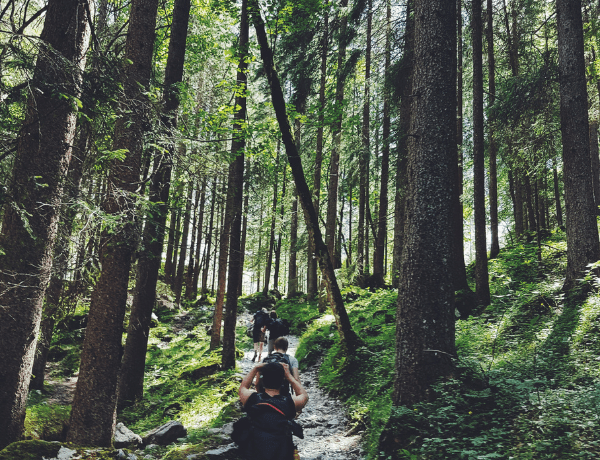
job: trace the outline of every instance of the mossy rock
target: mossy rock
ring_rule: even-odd
[[[216,373],[221,370],[221,365],[217,363],[206,366],[204,366],[191,370],[186,370],[180,374],[179,379],[186,379],[194,381],[207,377]]]
[[[51,459],[56,457],[61,447],[60,442],[50,442],[38,440],[30,440],[26,441],[19,441],[11,444],[2,450],[0,452],[0,460],[39,460],[43,458]]]

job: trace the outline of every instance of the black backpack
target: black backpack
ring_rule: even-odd
[[[286,363],[290,367],[290,373],[292,368],[291,361],[288,355],[277,352],[273,352],[262,360],[263,363]],[[290,394],[290,386],[288,382],[284,381],[280,390],[280,394]]]
[[[270,340],[280,337],[289,335],[290,331],[289,323],[286,319],[277,318],[272,321],[269,327],[270,332],[271,330]]]
[[[239,446],[244,458],[251,460],[293,460],[294,453],[293,434],[303,439],[302,427],[294,421],[288,419],[283,411],[276,406],[276,402],[272,400],[265,400],[259,393],[259,402],[248,409],[248,416],[241,418],[233,424],[232,440]]]
[[[257,327],[261,328],[266,325],[269,319],[269,314],[261,310],[258,310],[254,315],[254,323],[255,327]]]

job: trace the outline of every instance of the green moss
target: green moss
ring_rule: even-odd
[[[70,414],[71,406],[51,405],[41,403],[27,408],[25,423],[25,438],[42,439],[48,441],[63,441]]]
[[[29,440],[27,441],[21,441],[10,444],[0,452],[0,460],[39,460],[43,458],[53,458],[57,456],[61,446],[59,442],[49,442],[37,440]]]

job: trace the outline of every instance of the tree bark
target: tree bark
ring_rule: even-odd
[[[75,105],[81,94],[82,76],[90,33],[89,24],[94,6],[79,0],[48,1],[43,30],[40,36],[40,48],[31,85],[33,90],[27,103],[25,120],[17,139],[17,150],[9,190],[10,203],[5,206],[0,244],[0,298],[0,355],[2,363],[0,373],[0,449],[19,439],[22,434],[28,390],[42,313],[43,298],[51,275],[53,249],[56,237],[64,181],[71,158],[77,117]],[[57,93],[65,95],[61,100],[56,97]]]
[[[494,259],[498,256],[500,248],[499,244],[498,199],[497,172],[497,149],[493,121],[488,121],[488,143],[489,165],[489,193],[490,215],[490,230],[491,236],[490,259]],[[493,9],[492,0],[487,0],[487,44],[488,66],[488,89],[489,93],[488,102],[488,106],[493,106],[495,102],[495,67],[493,21]]]
[[[263,287],[263,293],[266,295],[269,289],[271,275],[272,263],[275,250],[275,231],[277,207],[278,196],[279,152],[279,141],[278,143],[277,156],[275,172],[275,182],[273,188],[273,197],[271,211],[271,220],[269,236],[269,245],[266,262],[265,279],[265,283]]]
[[[463,317],[468,314],[474,305],[475,297],[470,288],[467,278],[464,257],[464,226],[463,207],[461,198],[463,194],[463,91],[463,69],[462,0],[457,0],[457,63],[456,67],[457,97],[456,111],[457,109],[456,143],[457,147],[455,172],[456,186],[453,197],[453,211],[452,215],[453,223],[453,278],[454,290],[461,293],[457,307]]]
[[[328,196],[326,222],[326,242],[330,255],[331,260],[334,261],[335,251],[335,240],[338,197],[341,141],[342,131],[342,122],[344,115],[344,95],[345,77],[343,70],[346,58],[346,44],[347,17],[345,9],[348,7],[348,0],[340,0],[340,30],[339,37],[336,82],[335,105],[335,120],[332,125],[332,135],[333,139],[330,160],[329,173]]]
[[[52,276],[47,290],[39,338],[32,371],[32,377],[29,389],[42,391],[44,387],[46,364],[56,321],[62,314],[60,310],[62,301],[65,296],[64,287],[64,279],[67,272],[70,252],[69,247],[69,241],[73,232],[75,219],[78,211],[77,200],[79,199],[84,163],[89,147],[89,126],[85,122],[83,130],[80,122],[79,136],[77,140],[74,154],[69,166],[67,177],[68,189],[67,199],[62,206],[62,222],[59,226],[59,232],[54,250]]]
[[[206,236],[205,259],[205,263],[202,272],[201,294],[204,295],[208,292],[208,274],[210,265],[212,240],[213,238],[213,231],[215,210],[216,202],[216,197],[218,185],[218,180],[216,176],[213,180],[212,193],[211,206],[209,222]]]
[[[312,193],[313,197],[313,205],[318,216],[319,214],[323,151],[324,130],[325,120],[326,101],[325,97],[327,70],[327,61],[329,34],[328,11],[325,8],[323,20],[323,34],[321,42],[321,63],[320,72],[319,105],[318,124]],[[309,237],[309,251],[307,279],[308,277],[307,296],[307,300],[314,300],[318,293],[318,276],[317,269],[318,264],[315,255],[315,243]]]
[[[282,245],[283,229],[281,229],[278,236],[278,240],[275,253],[274,287],[277,291],[279,288],[279,276],[281,261],[281,249]],[[284,170],[282,188],[282,193],[280,211],[280,221],[283,222],[285,215],[285,196],[286,192],[287,170],[287,163],[284,163]],[[313,252],[309,252],[309,266],[307,272],[307,277],[309,276],[310,270],[310,255]],[[308,282],[309,286],[308,290],[310,290],[310,281]]]
[[[336,320],[342,346],[346,348],[348,353],[352,353],[359,344],[358,337],[351,327],[336,278],[328,248],[323,241],[310,191],[306,182],[300,156],[294,140],[287,114],[284,98],[265,31],[264,23],[260,15],[256,0],[253,0],[249,3],[265,70],[271,91],[273,105],[292,172],[304,213],[307,230],[315,240],[315,253],[325,280],[333,314]]]
[[[409,144],[406,238],[402,258],[396,321],[396,360],[394,389],[392,399],[394,405],[411,405],[427,398],[430,394],[430,386],[438,377],[453,374],[454,340],[454,291],[451,273],[452,239],[452,194],[457,182],[451,172],[456,161],[456,88],[454,71],[456,47],[456,3],[443,0],[415,0],[415,70],[413,82],[414,105]]]
[[[388,194],[389,169],[390,147],[390,96],[387,87],[384,87],[384,93],[382,131],[383,141],[381,163],[379,208],[377,232],[375,242],[375,249],[373,261],[373,274],[376,279],[376,283],[381,286],[384,284],[385,267],[385,251],[387,236]],[[387,73],[391,60],[391,50],[386,46],[385,59],[385,70]],[[371,6],[369,6],[369,15],[368,38],[370,39],[370,34]],[[369,39],[368,48],[370,52],[370,40]]]
[[[598,212],[598,208],[600,205],[600,161],[599,157],[598,134],[598,120],[592,120],[589,125],[590,150],[591,162],[592,178],[595,202],[596,212]]]
[[[482,52],[482,0],[472,0],[472,16],[473,66],[473,164],[474,185],[473,187],[474,205],[476,263],[476,290],[477,302],[481,305],[489,305],[490,299],[487,260],[485,199],[484,119],[483,106],[483,75]]]
[[[589,132],[583,39],[583,30],[580,0],[557,0],[557,15],[560,91],[560,107],[563,153],[563,166],[567,228],[567,264],[565,288],[573,286],[588,264],[600,260],[600,252],[590,162]]]
[[[240,19],[239,56],[237,79],[238,86],[242,89],[237,93],[235,104],[239,109],[234,118],[234,135],[232,143],[232,154],[236,155],[232,163],[233,167],[228,190],[232,191],[231,208],[231,223],[229,261],[229,273],[223,340],[222,365],[223,369],[235,369],[236,362],[235,343],[235,330],[237,314],[237,307],[241,265],[241,223],[243,199],[244,160],[245,138],[246,133],[243,128],[246,117],[246,98],[249,36],[248,9],[247,0],[242,0]]]
[[[232,181],[235,173],[234,160],[229,164],[225,207],[219,240],[218,272],[217,275],[217,288],[211,335],[210,349],[213,350],[219,347],[221,343],[221,329],[223,317],[223,308],[225,298],[227,267],[229,252],[229,248],[232,213],[233,199]],[[236,125],[234,121],[234,130]],[[233,155],[237,153],[232,151]]]
[[[404,50],[404,57],[402,65],[403,70],[400,74],[401,97],[400,108],[398,150],[398,156],[396,174],[395,217],[394,232],[394,241],[392,275],[392,286],[398,289],[400,281],[400,271],[402,252],[404,244],[405,213],[406,197],[406,180],[408,152],[408,136],[410,129],[412,109],[412,103],[411,99],[414,50],[414,0],[409,0],[407,4],[407,19],[405,31]],[[387,34],[391,36],[391,7],[390,0],[387,0]],[[386,41],[392,40],[390,36]],[[386,48],[391,45],[386,44]]]
[[[130,20],[125,52],[124,85],[125,100],[121,101],[122,117],[116,119],[114,149],[126,149],[128,153],[123,161],[115,160],[111,166],[108,192],[103,201],[103,210],[119,220],[115,228],[103,231],[101,239],[101,256],[102,270],[93,292],[85,338],[82,348],[80,370],[72,407],[67,440],[80,445],[111,446],[116,422],[117,382],[121,358],[122,329],[125,312],[131,258],[139,231],[139,225],[134,212],[134,194],[139,186],[140,165],[146,104],[144,90],[148,87],[151,70],[155,27],[158,2],[154,0],[134,0],[131,5]]]
[[[243,213],[241,241],[240,265],[242,268],[239,275],[240,276],[238,294],[240,296],[242,295],[243,281],[243,268],[245,259],[245,255],[247,235],[248,220],[249,200],[249,180],[246,178],[245,183]],[[245,174],[248,175],[249,168],[250,162],[246,160]],[[276,267],[276,275],[278,269]]]
[[[197,226],[196,246],[195,255],[195,260],[193,266],[193,270],[191,282],[189,284],[189,293],[186,288],[186,298],[189,300],[195,300],[198,295],[198,289],[201,264],[201,255],[204,218],[205,209],[206,191],[208,179],[203,175],[200,196]]]
[[[229,257],[229,277],[227,285],[227,315],[226,322],[229,326],[227,341],[224,345],[222,359],[223,367],[228,368],[235,367],[235,320],[237,312],[238,285],[239,281],[241,237],[241,217],[243,197],[243,177],[245,141],[243,127],[246,116],[247,64],[246,60],[248,40],[248,25],[246,0],[242,1],[239,46],[239,60],[237,74],[237,88],[235,102],[235,106],[240,108],[234,115],[233,128],[233,138],[231,146],[231,162],[229,167],[226,199],[223,224],[220,242],[218,284],[210,348],[214,349],[219,346],[227,268],[227,261]],[[234,247],[229,247],[233,241]]]
[[[195,189],[195,198],[193,206],[193,218],[190,230],[191,230],[191,237],[187,269],[185,272],[185,290],[183,294],[185,300],[191,299],[192,286],[194,269],[196,257],[196,238],[198,234],[198,225],[200,197],[200,189]]]
[[[153,171],[149,191],[149,200],[154,206],[152,217],[148,218],[142,237],[142,249],[137,265],[136,280],[127,335],[118,387],[118,403],[122,404],[128,401],[136,401],[142,399],[146,351],[152,312],[156,299],[156,290],[165,234],[174,150],[174,144],[169,142],[166,155],[155,154]],[[190,9],[190,0],[176,0],[173,13],[173,19],[164,82],[165,90],[163,95],[164,103],[163,123],[167,129],[175,129],[177,122],[177,112],[179,101],[176,84],[182,81],[185,50]]]
[[[193,194],[193,182],[187,182],[188,192],[187,197],[185,200],[185,209],[183,217],[183,224],[181,242],[176,273],[174,280],[174,284],[175,304],[179,306],[181,299],[184,273],[185,271],[185,264],[187,253],[187,248],[190,225]]]

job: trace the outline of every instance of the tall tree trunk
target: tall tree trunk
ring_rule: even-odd
[[[519,74],[519,33],[517,25],[517,11],[515,6],[509,16],[506,0],[502,0],[504,23],[508,45],[506,48],[508,55],[512,77],[517,77]],[[513,198],[513,209],[515,225],[515,233],[518,239],[526,230],[527,222],[524,217],[524,208],[522,176],[523,172],[522,167],[513,163],[510,167],[509,175],[512,179],[513,184],[511,197]],[[509,151],[512,151],[512,142],[509,136],[508,143]],[[510,16],[511,14],[513,19],[513,26],[511,31],[510,24]]]
[[[388,190],[389,172],[390,138],[390,110],[389,91],[385,87],[384,94],[382,130],[383,142],[381,164],[379,208],[378,222],[373,263],[373,274],[379,284],[383,286],[385,270],[384,272],[385,249],[387,237]],[[390,65],[391,57],[391,50],[386,47],[385,58],[385,70],[387,71]],[[371,15],[369,14],[368,36],[370,39],[370,23]],[[370,48],[370,40],[367,47]],[[371,6],[369,6],[369,13],[371,10]]]
[[[175,147],[172,141],[167,144],[167,156],[155,153],[154,166],[149,189],[149,201],[155,206],[153,214],[147,221],[142,237],[142,250],[137,265],[136,280],[122,364],[122,370],[118,385],[118,404],[139,400],[143,397],[143,388],[145,361],[151,317],[156,298],[156,290],[165,234],[165,226],[167,217],[172,167]],[[164,126],[168,129],[175,129],[177,122],[177,110],[179,106],[179,100],[176,84],[182,81],[186,41],[190,9],[190,0],[176,0],[174,7],[172,28],[165,74],[163,99],[165,104],[162,118]]]
[[[193,278],[196,250],[196,239],[198,232],[199,202],[200,198],[200,189],[195,189],[195,199],[192,207],[193,211],[193,218],[190,230],[191,230],[191,238],[189,250],[187,270],[185,272],[185,291],[183,295],[186,300],[190,298],[191,295]]]
[[[316,214],[319,215],[323,152],[323,147],[325,116],[326,102],[325,95],[327,71],[327,59],[329,35],[328,12],[325,8],[323,22],[323,34],[321,42],[321,60],[320,75],[318,128],[312,191],[313,199],[313,204]],[[313,240],[309,238],[308,276],[307,296],[308,300],[314,300],[318,292],[318,277],[317,268],[318,264],[315,255],[315,244]]]
[[[333,314],[336,320],[342,346],[351,354],[360,343],[357,334],[352,330],[337,281],[329,251],[322,238],[317,216],[313,206],[311,194],[305,179],[300,156],[294,140],[289,121],[280,82],[274,65],[273,58],[268,42],[263,21],[260,14],[256,0],[252,0],[249,4],[252,14],[262,58],[270,87],[273,105],[279,125],[287,155],[304,213],[307,231],[312,234],[315,244],[315,254],[318,259],[325,280]]]
[[[225,207],[222,223],[220,231],[217,282],[217,288],[211,335],[210,349],[213,350],[219,347],[221,342],[221,328],[223,317],[223,308],[225,298],[227,267],[229,252],[229,248],[232,213],[231,209],[233,197],[233,190],[230,190],[232,178],[235,173],[234,166],[234,159],[229,166]],[[237,124],[234,120],[234,129]],[[232,156],[236,154],[236,152],[232,152]]]
[[[271,220],[269,236],[269,245],[266,262],[265,279],[265,283],[263,289],[263,293],[266,295],[269,289],[273,257],[275,249],[275,231],[277,207],[278,195],[279,154],[280,152],[279,142],[278,140],[277,158],[276,162],[275,181],[273,189],[273,197],[271,211]]]
[[[547,216],[546,190],[545,177],[545,171],[543,171],[544,176],[538,174],[537,183],[537,194],[539,201],[539,218],[538,216],[539,228],[540,230],[544,230],[548,229],[546,216]]]
[[[474,185],[473,187],[474,205],[476,263],[476,290],[477,302],[481,305],[489,305],[490,299],[487,260],[485,197],[484,123],[483,104],[483,75],[482,52],[482,0],[472,0],[472,15],[473,65],[473,164]]]
[[[188,237],[190,228],[191,212],[194,187],[193,186],[193,182],[187,182],[188,192],[187,197],[185,200],[185,209],[183,217],[183,224],[180,248],[176,274],[173,285],[174,286],[175,304],[179,306],[181,300],[183,280],[185,269],[185,264],[187,253]]]
[[[513,199],[514,208],[515,230],[517,237],[521,236],[525,232],[526,220],[524,214],[523,188],[519,170],[519,168],[514,168],[509,171],[513,178],[514,200]]]
[[[590,150],[591,162],[592,178],[595,202],[597,212],[600,205],[600,162],[599,157],[598,134],[598,120],[592,120],[589,125]]]
[[[190,267],[188,271],[188,278],[186,282],[186,289],[185,298],[188,300],[196,300],[198,293],[198,287],[201,259],[202,240],[203,230],[205,205],[207,181],[209,180],[204,175],[201,180],[201,189],[199,193],[199,199],[196,206],[198,209],[196,225],[196,245],[194,253],[194,259],[193,264],[190,259]]]
[[[524,175],[524,182],[526,197],[525,203],[526,205],[529,230],[533,232],[537,232],[538,228],[536,220],[536,214],[534,204],[534,194],[532,190],[531,183],[528,171]],[[526,168],[527,170],[530,168]]]
[[[490,214],[490,226],[491,238],[490,259],[496,258],[499,253],[498,208],[497,166],[497,149],[493,122],[488,122],[488,133],[489,175],[489,192]],[[493,106],[495,102],[495,63],[493,33],[493,9],[492,0],[487,0],[487,44],[488,66],[488,89],[489,91],[488,106]]]
[[[248,221],[249,201],[249,180],[246,179],[245,182],[243,213],[242,230],[241,239],[240,264],[241,268],[239,276],[240,276],[238,294],[240,296],[242,295],[243,281],[243,269],[244,265],[245,257],[247,234]],[[246,166],[246,170],[245,174],[248,175],[250,163],[247,159]],[[277,273],[277,267],[276,269],[276,275]]]
[[[172,269],[172,273],[169,280],[171,289],[175,290],[176,279],[177,275],[180,246],[182,243],[182,220],[186,217],[182,208],[184,204],[183,192],[184,194],[184,183],[181,178],[177,183],[175,189],[175,195],[174,206],[177,212],[173,246],[173,252],[171,265]],[[178,145],[179,153],[178,158],[183,158],[185,152],[181,150],[186,148],[182,142]]]
[[[451,172],[456,161],[454,144],[456,137],[456,88],[454,74],[456,46],[456,3],[443,0],[415,0],[415,70],[412,93],[418,95],[414,103],[413,120],[409,145],[407,220],[406,243],[403,250],[398,301],[396,343],[396,370],[393,397],[393,405],[410,405],[428,398],[430,385],[440,376],[449,375],[453,372],[454,342],[454,292],[451,274],[452,234],[451,230],[452,194],[456,184],[455,176]]]
[[[290,248],[288,264],[288,282],[287,297],[294,296],[298,291],[297,255],[298,231],[298,195],[297,190],[294,190],[294,198],[292,202],[290,230]]]
[[[332,125],[332,134],[333,140],[330,158],[327,211],[326,222],[326,242],[332,261],[334,260],[335,252],[335,238],[338,198],[341,141],[342,131],[342,122],[344,115],[344,96],[345,76],[343,70],[346,59],[347,32],[347,14],[345,10],[348,5],[348,0],[340,0],[340,9],[341,13],[340,24],[336,81],[335,106],[335,120]]]
[[[367,162],[370,156],[370,89],[371,35],[371,25],[372,19],[371,2],[369,2],[368,10],[367,29],[367,47],[365,53],[365,78],[363,108],[362,126],[361,131],[361,150],[359,150],[359,210],[358,233],[357,246],[358,250],[357,261],[358,276],[363,277],[365,274],[365,254],[369,252],[365,250],[366,205],[367,195]],[[338,61],[338,69],[341,67]]]
[[[67,441],[82,445],[111,446],[113,438],[116,420],[117,382],[121,358],[122,330],[126,304],[131,258],[137,238],[139,223],[135,216],[133,195],[138,187],[146,105],[144,93],[149,83],[151,69],[154,34],[158,2],[154,0],[134,0],[131,5],[129,29],[126,43],[124,77],[124,99],[120,104],[124,114],[116,121],[114,149],[127,149],[128,153],[125,160],[112,162],[109,180],[109,190],[103,201],[104,212],[120,219],[119,224],[109,232],[104,230],[101,239],[101,256],[102,270],[93,292],[85,338],[82,348],[80,370],[71,413]]]
[[[77,117],[71,99],[57,99],[56,94],[61,93],[79,99],[90,31],[89,25],[94,6],[79,0],[49,0],[43,29],[40,38],[40,48],[31,85],[33,90],[27,103],[25,120],[17,139],[17,149],[8,196],[15,200],[5,206],[0,244],[0,303],[0,355],[2,363],[0,372],[0,449],[19,439],[23,431],[26,401],[42,313],[42,308],[45,291],[51,275],[53,249],[55,241],[64,182],[71,157]]]
[[[213,231],[215,211],[217,190],[218,186],[218,180],[216,176],[213,180],[212,191],[211,196],[212,196],[209,222],[206,235],[205,258],[205,263],[202,272],[201,295],[204,295],[208,293],[208,275],[210,266],[212,241],[213,237]]]
[[[414,0],[409,0],[407,4],[407,20],[405,30],[403,68],[399,82],[401,88],[398,151],[396,174],[395,214],[394,225],[394,241],[392,275],[392,286],[398,289],[400,281],[399,277],[404,239],[405,215],[405,201],[408,148],[408,134],[410,130],[412,107],[411,101],[414,48]],[[391,0],[387,0],[387,28],[386,49],[390,46],[391,36]]]
[[[167,247],[166,251],[164,271],[165,273],[165,281],[169,283],[172,278],[173,274],[173,257],[175,242],[175,237],[177,222],[177,208],[173,207],[171,211],[169,231],[167,242]]]
[[[256,283],[257,281],[256,288],[256,292],[260,292],[260,277],[261,273],[260,258],[262,251],[262,232],[259,230],[258,233],[258,249],[256,253]],[[260,196],[260,211],[259,228],[262,229],[263,219],[262,193]],[[291,236],[290,234],[290,239],[294,238],[293,231]]]
[[[560,86],[560,103],[565,199],[567,226],[567,264],[565,288],[573,286],[588,264],[600,259],[597,224],[590,164],[589,132],[583,39],[583,30],[580,0],[557,0],[557,18]]]
[[[463,194],[463,81],[463,43],[462,0],[457,0],[457,60],[456,71],[457,99],[456,108],[457,112],[456,139],[457,150],[455,171],[456,185],[453,197],[452,227],[453,231],[453,278],[454,290],[460,293],[457,303],[457,307],[462,317],[468,316],[475,302],[475,297],[470,288],[467,278],[464,257],[464,228],[463,207],[461,198]]]
[[[281,229],[278,236],[278,240],[275,253],[274,287],[274,289],[279,290],[279,276],[281,261],[281,253],[282,241],[283,229]],[[285,215],[285,195],[286,191],[287,171],[287,163],[284,163],[284,169],[282,189],[282,193],[280,211],[280,221],[283,222]],[[309,252],[309,266],[307,272],[307,279],[309,276],[310,270],[310,266],[311,256],[312,252]],[[310,281],[308,281],[309,284],[308,289],[310,289]]]
[[[80,123],[79,136],[77,140],[74,154],[69,165],[67,179],[68,193],[62,207],[62,222],[59,226],[59,230],[54,251],[52,275],[46,294],[43,316],[32,372],[32,378],[30,384],[30,390],[44,390],[44,385],[46,364],[56,321],[60,314],[60,305],[64,294],[64,279],[67,273],[70,253],[69,244],[78,210],[77,203],[79,197],[85,159],[88,153],[89,143],[89,125]]]
[[[234,369],[236,364],[235,341],[235,330],[237,314],[237,307],[241,265],[241,223],[243,199],[244,160],[245,138],[246,134],[243,128],[246,117],[246,97],[247,81],[249,30],[247,0],[242,0],[240,19],[239,54],[239,59],[237,77],[237,83],[241,90],[237,93],[235,104],[240,109],[234,116],[234,134],[232,142],[232,153],[235,157],[232,164],[228,194],[230,190],[232,195],[230,208],[231,218],[229,272],[223,341],[222,364],[223,369]]]

